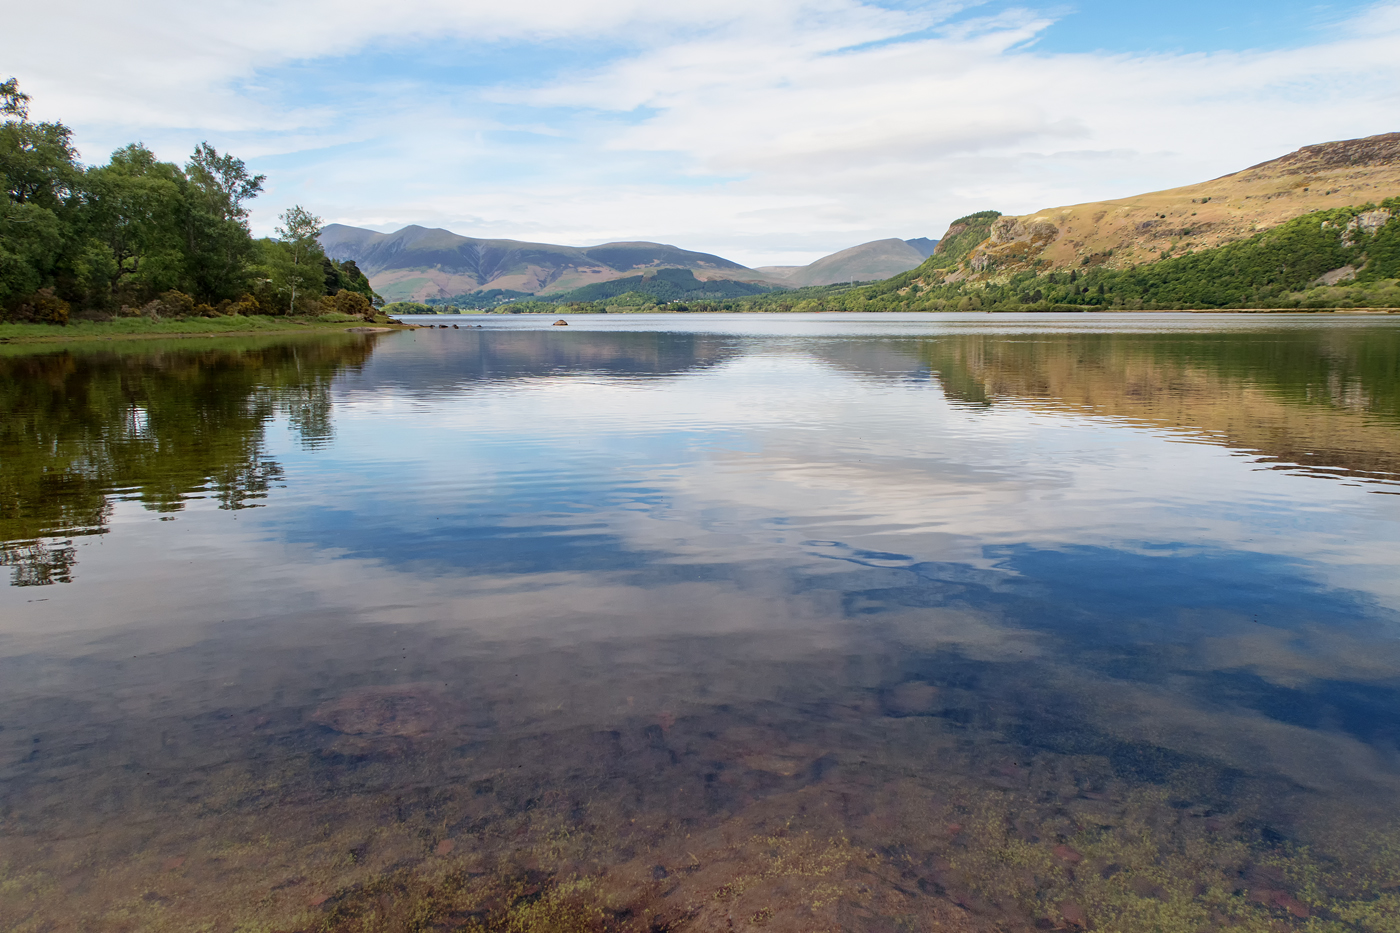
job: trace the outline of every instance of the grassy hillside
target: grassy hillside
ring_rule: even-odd
[[[916,247],[896,237],[866,243],[829,255],[795,271],[783,279],[782,284],[797,286],[825,285],[845,282],[882,280],[916,267],[925,260],[924,254]]]
[[[1214,248],[1247,238],[1313,212],[1368,203],[1400,195],[1400,132],[1309,146],[1279,158],[1203,183],[1125,198],[1047,209],[1029,215],[999,218],[956,274],[966,277],[996,280],[1018,272],[1068,270],[1088,264],[1122,268],[1155,261],[1163,256]]]
[[[930,310],[1167,309],[1400,307],[1400,132],[1307,147],[1285,156],[1205,183],[1114,201],[1095,202],[1015,217],[988,210],[956,220],[928,260],[912,271],[863,288],[806,296],[798,303],[775,298],[752,300],[748,306],[804,310]]]
[[[907,271],[920,265],[937,246],[938,241],[925,238],[910,240],[887,238],[857,245],[821,258],[805,266],[759,267],[755,271],[764,273],[768,280],[787,287],[805,287],[842,283],[878,281]]]
[[[976,213],[955,220],[941,239],[937,241],[932,253],[919,265],[913,269],[902,273],[872,287],[884,294],[906,290],[914,283],[939,280],[948,270],[956,270],[978,246],[988,238],[993,223],[1002,216],[999,212],[990,210]]]
[[[1022,271],[985,279],[956,274],[968,268],[950,257],[962,248],[950,237],[947,263],[956,264],[955,275],[938,268],[938,253],[919,269],[874,285],[828,293],[816,292],[795,303],[772,296],[751,300],[742,310],[832,310],[867,311],[1188,309],[1239,308],[1312,309],[1363,307],[1400,307],[1400,197],[1381,202],[1314,212],[1239,241],[1211,249],[1187,251],[1152,263],[1125,268],[1090,263],[1065,271]],[[992,211],[967,224],[963,236],[977,237],[976,225],[994,222]]]

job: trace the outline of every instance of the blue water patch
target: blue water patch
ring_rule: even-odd
[[[1256,624],[1279,628],[1397,624],[1396,614],[1379,606],[1370,594],[1330,587],[1317,581],[1323,568],[1290,558],[1261,552],[1172,544],[1145,545],[1138,549],[1077,545],[1049,548],[1018,544],[985,546],[982,554],[995,561],[994,569],[975,568],[963,563],[918,562],[905,555],[850,548],[826,556],[896,572],[900,585],[848,592],[847,601],[855,614],[868,615],[895,608],[959,605],[994,609],[1018,626],[1051,632],[1061,641],[1081,647],[1127,646],[1142,642],[1188,644],[1239,626]]]

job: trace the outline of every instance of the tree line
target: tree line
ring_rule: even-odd
[[[248,224],[250,202],[262,192],[265,176],[250,173],[242,160],[200,142],[183,166],[161,160],[140,142],[116,150],[105,165],[87,166],[79,163],[70,128],[59,122],[36,122],[29,118],[29,98],[12,78],[0,84],[0,176],[7,196],[0,204],[0,320],[64,324],[71,318],[102,320],[120,316],[175,317],[229,315],[374,315],[378,299],[356,264],[328,259],[318,243],[322,220],[298,205],[281,214],[276,238],[254,238]]]

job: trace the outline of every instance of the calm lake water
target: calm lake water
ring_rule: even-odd
[[[9,931],[864,930],[1399,931],[1400,910],[1400,320],[1383,316],[1107,315],[652,316],[436,318],[450,327],[393,333],[0,349],[0,928]]]

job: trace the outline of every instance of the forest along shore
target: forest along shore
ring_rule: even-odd
[[[7,194],[0,202],[0,337],[19,338],[32,334],[21,328],[110,325],[111,334],[228,332],[316,324],[389,323],[379,309],[384,303],[355,264],[328,259],[318,242],[323,220],[297,204],[280,213],[275,237],[254,238],[249,226],[249,203],[262,193],[265,176],[251,174],[243,161],[201,142],[184,165],[159,160],[151,150],[137,142],[114,151],[106,165],[81,165],[70,128],[59,122],[34,122],[29,117],[29,98],[13,79],[0,83],[0,177]]]

